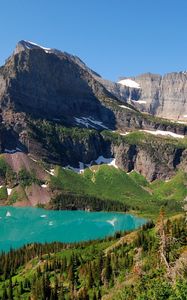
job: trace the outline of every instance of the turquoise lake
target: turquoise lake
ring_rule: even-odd
[[[10,249],[10,247],[17,248],[25,244],[35,242],[41,242],[41,243],[54,241],[65,242],[75,242],[91,240],[113,235],[116,231],[125,230],[133,230],[144,224],[146,220],[132,215],[119,213],[103,212],[68,211],[54,211],[28,207],[21,208],[9,207],[0,207],[0,251],[6,251]]]

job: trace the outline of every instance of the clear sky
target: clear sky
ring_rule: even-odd
[[[99,73],[105,78],[113,80],[117,80],[119,76],[131,76],[146,72],[160,73],[162,74],[173,71],[182,71],[187,69],[187,0],[0,0],[0,64],[2,65],[5,59],[10,55],[18,41],[23,39],[32,41],[47,47],[56,48],[77,55],[93,69]]]

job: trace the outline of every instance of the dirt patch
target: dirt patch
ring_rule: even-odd
[[[26,187],[25,191],[29,202],[31,206],[35,206],[39,204],[44,204],[44,205],[50,202],[51,196],[50,191],[46,188],[44,188],[36,184],[32,184],[31,186],[27,187]]]
[[[18,173],[20,170],[25,169],[29,172],[35,172],[37,178],[44,181],[48,179],[49,177],[49,175],[42,167],[38,162],[33,160],[26,154],[22,152],[15,152],[17,153],[9,154],[7,153],[3,154],[3,156],[6,161],[10,166],[14,172]]]

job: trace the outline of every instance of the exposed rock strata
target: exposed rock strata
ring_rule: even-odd
[[[126,87],[118,84],[103,80],[100,76],[90,69],[78,58],[69,54],[53,49],[48,49],[30,45],[20,42],[13,54],[0,69],[0,153],[16,148],[37,158],[56,164],[77,166],[80,161],[87,164],[95,160],[101,155],[108,157],[115,156],[117,165],[128,172],[134,169],[141,173],[150,181],[159,178],[167,178],[173,175],[174,171],[179,167],[186,170],[186,150],[182,148],[171,147],[163,145],[151,145],[144,147],[137,144],[131,145],[127,143],[115,144],[111,141],[106,140],[99,132],[106,127],[113,130],[118,129],[122,131],[138,129],[155,129],[172,131],[178,134],[187,134],[187,126],[170,122],[141,113],[132,106],[122,107],[125,102],[129,102],[144,111],[157,115],[165,116],[166,110],[169,117],[176,118],[187,115],[186,106],[186,73],[173,73],[162,77],[158,75],[145,74],[133,79],[139,83],[141,89]],[[59,126],[63,126],[67,128],[78,127],[82,128],[93,127],[99,131],[80,135],[72,137],[70,133],[65,134]],[[37,127],[37,120],[44,122],[46,127],[46,132],[41,131],[40,122]],[[92,120],[91,124],[86,123],[88,118]],[[139,100],[147,104],[134,103]],[[49,127],[48,120],[54,125]]]
[[[177,121],[187,122],[187,72],[175,72],[173,73],[169,73],[163,76],[149,73],[143,74],[133,78],[132,79],[140,85],[140,89],[132,88],[97,77],[97,80],[103,84],[112,94],[122,101],[127,102],[135,106],[138,110],[149,113],[153,115]]]

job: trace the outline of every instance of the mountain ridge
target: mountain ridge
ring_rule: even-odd
[[[99,81],[114,95],[123,102],[128,103],[134,106],[139,110],[143,112],[146,112],[155,116],[161,117],[169,119],[176,121],[187,123],[187,110],[186,106],[187,100],[187,72],[180,71],[182,72],[175,72],[167,73],[163,76],[158,74],[147,73],[141,74],[135,77],[125,78],[125,80],[129,80],[134,81],[134,88],[132,84],[132,86],[121,84],[123,77],[117,83],[107,80],[98,78],[98,82]]]
[[[143,175],[150,182],[158,179],[169,180],[179,171],[186,171],[187,151],[186,137],[187,133],[187,126],[141,112],[133,105],[123,101],[114,96],[103,84],[104,80],[88,67],[76,56],[54,49],[42,47],[34,43],[22,41],[17,44],[16,49],[0,69],[0,151],[8,164],[9,168],[2,163],[1,183],[9,188],[22,184],[23,180],[34,186],[39,185],[38,192],[41,196],[41,185],[45,185],[45,177],[48,182],[48,176],[53,176],[50,172],[58,166],[63,167],[69,166],[73,169],[78,169],[80,164],[84,166],[94,164],[101,156],[107,160],[114,159],[117,167],[126,172],[136,171]],[[10,171],[9,167],[15,166],[15,158],[14,153],[18,153],[19,168]],[[139,88],[132,89],[128,87],[124,88],[131,94],[141,92]],[[166,133],[171,134],[167,136],[156,135]],[[30,157],[35,160],[35,164],[30,162]],[[52,195],[50,188],[48,200]],[[41,165],[46,164],[45,171]],[[54,190],[55,197],[58,191]],[[29,193],[26,188],[25,193]],[[32,194],[32,188],[29,189]]]

